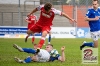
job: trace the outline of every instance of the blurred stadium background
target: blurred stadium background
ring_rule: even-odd
[[[51,2],[53,4],[54,8],[55,8],[62,11],[66,13],[71,17],[77,20],[78,23],[77,24],[78,27],[88,27],[87,22],[84,21],[84,17],[88,7],[90,7],[91,3],[92,0],[0,0],[0,26],[26,26],[27,24],[28,23],[24,22],[24,20],[27,14],[31,11],[32,11],[32,9],[41,4],[43,4],[47,2]],[[70,21],[66,19],[66,18],[58,16],[56,16],[53,23],[54,25],[52,26],[57,27],[70,27],[74,26],[74,24],[72,25],[68,22]],[[38,12],[36,13],[35,13],[39,18],[39,12]]]
[[[86,21],[84,20],[85,14],[87,10],[87,7],[88,9],[91,5],[91,1],[93,0],[12,0],[14,1],[10,0],[4,0],[6,1],[0,0],[0,26],[1,26],[0,28],[3,26],[6,26],[6,30],[5,27],[4,27],[1,29],[0,30],[0,35],[4,35],[8,33],[9,34],[13,33],[14,35],[14,32],[15,31],[11,32],[12,30],[9,29],[11,28],[8,28],[9,25],[14,31],[15,30],[15,28],[13,29],[13,27],[17,26],[17,27],[21,28],[19,27],[25,27],[25,28],[27,27],[27,23],[25,21],[26,15],[30,12],[36,7],[39,5],[44,4],[47,2],[51,2],[53,5],[53,7],[66,13],[71,17],[77,20],[77,25],[76,23],[72,23],[67,19],[64,17],[56,16],[54,19],[53,24],[53,28],[58,27],[58,29],[56,29],[57,30],[61,27],[66,27],[70,30],[69,31],[67,30],[64,32],[64,31],[62,32],[67,34],[67,35],[72,34],[70,35],[74,34],[76,34],[72,36],[75,38],[75,37],[79,37],[80,38],[85,36],[86,37],[85,35],[88,35],[88,37],[90,36],[89,31],[88,25]],[[35,15],[37,15],[38,19],[39,17],[39,12],[36,12]],[[27,33],[25,31],[23,28],[19,29],[25,32],[21,32],[23,33]],[[56,33],[56,32],[55,29],[51,32],[55,31],[54,33]],[[68,38],[72,38],[73,37],[66,37]],[[15,32],[16,34],[18,31]],[[63,28],[60,29],[63,30]],[[60,33],[62,33],[61,30]]]

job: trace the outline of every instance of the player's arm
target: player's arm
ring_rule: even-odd
[[[25,22],[30,23],[32,22],[28,20],[30,18],[26,17]]]
[[[64,46],[62,47],[61,48],[61,53],[62,53],[60,57],[57,59],[63,62],[65,61],[65,56],[64,49],[65,51],[65,46]]]
[[[85,21],[94,21],[99,20],[99,17],[95,15],[95,18],[91,18],[89,17],[93,14],[92,13],[91,9],[88,9],[88,10],[85,17]]]
[[[37,8],[33,9],[27,16],[29,16],[34,13],[38,11]]]
[[[94,18],[89,18],[87,15],[85,18],[85,21],[94,21],[99,20],[99,17],[97,16]]]
[[[75,21],[77,20],[73,19],[63,12],[62,11],[62,16],[66,17],[67,18],[73,22],[77,22]]]
[[[63,12],[62,12],[59,10],[57,10],[53,8],[54,13],[57,15],[63,16],[67,18],[73,22],[77,22],[75,21],[77,20],[73,19]]]
[[[30,12],[27,16],[28,16],[36,12],[41,10],[41,8],[45,5],[41,5],[37,7]]]

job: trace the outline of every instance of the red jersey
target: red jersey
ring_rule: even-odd
[[[42,26],[51,26],[52,25],[52,21],[53,21],[55,15],[61,15],[62,12],[58,10],[54,9],[56,8],[51,8],[50,12],[48,13],[46,13],[44,9],[44,5],[40,5],[40,6],[36,8],[38,9],[36,10],[41,11],[39,20],[38,21],[36,24]]]
[[[28,29],[32,26],[34,25],[37,20],[37,16],[33,15],[30,15],[32,16],[26,17],[26,20],[30,21],[32,23],[28,23]]]

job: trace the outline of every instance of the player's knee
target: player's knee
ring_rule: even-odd
[[[33,31],[29,30],[28,29],[27,34],[31,34],[32,32]]]
[[[47,31],[43,31],[42,33],[42,37],[46,37],[47,35]]]

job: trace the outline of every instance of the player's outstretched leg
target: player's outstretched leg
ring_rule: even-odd
[[[80,51],[81,50],[86,46],[90,47],[94,47],[94,43],[92,42],[88,42],[84,41],[80,47]]]
[[[13,44],[13,47],[21,52],[25,51],[21,48],[21,47],[16,44]]]
[[[25,37],[25,41],[26,43],[28,38],[33,32],[29,29],[28,29],[26,39]]]
[[[87,42],[85,41],[83,41],[81,47],[80,45],[80,50],[81,50],[85,47],[84,44],[85,43]]]
[[[43,36],[40,40],[38,46],[37,44],[37,48],[36,53],[39,53],[41,48],[42,48],[43,45],[45,41],[45,38]]]
[[[29,36],[26,36],[25,41],[26,43]]]
[[[21,60],[20,58],[15,57],[14,60],[19,63],[27,63],[23,61],[25,60]]]
[[[37,49],[26,48],[22,48],[16,44],[13,44],[13,47],[21,52],[31,53],[32,54],[36,54],[40,52],[40,51],[41,50]]]

